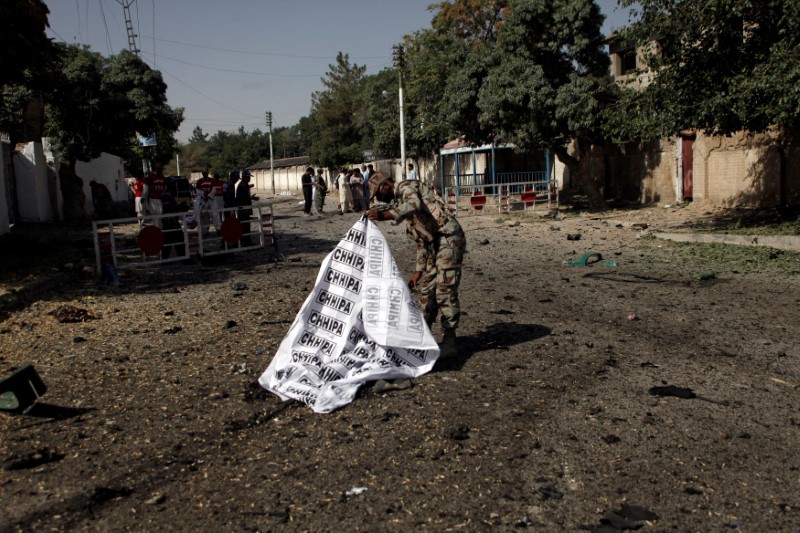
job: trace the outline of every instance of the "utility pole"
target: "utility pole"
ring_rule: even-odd
[[[268,128],[269,134],[270,161],[272,192],[273,196],[275,194],[274,163],[273,156],[272,124],[272,112],[267,110],[266,115],[266,124]]]
[[[116,0],[123,8],[128,40],[128,46],[129,50],[138,56],[140,51],[136,45],[136,35],[133,27],[130,10],[130,7],[136,0]]]
[[[393,45],[393,58],[394,66],[398,69],[399,77],[399,109],[400,131],[401,166],[401,180],[405,180],[406,172],[405,142],[404,129],[404,109],[403,86],[404,49],[402,45]]]

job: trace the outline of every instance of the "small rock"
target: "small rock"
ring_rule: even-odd
[[[581,234],[577,233],[575,234],[567,234],[567,240],[572,241],[576,241],[580,240],[581,236]]]
[[[230,329],[236,326],[237,324],[237,322],[233,320],[227,320],[225,325],[225,329]]]

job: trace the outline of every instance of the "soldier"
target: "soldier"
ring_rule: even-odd
[[[460,305],[458,295],[463,255],[466,248],[466,239],[460,224],[447,210],[443,199],[436,190],[417,180],[405,180],[395,187],[395,181],[383,172],[376,172],[369,180],[370,198],[389,204],[396,200],[396,205],[387,209],[372,208],[368,212],[368,219],[375,221],[393,220],[395,224],[405,220],[408,235],[415,239],[417,247],[416,272],[407,280],[410,288],[418,287],[421,294],[420,302],[426,322],[431,326],[441,311],[441,322],[444,332],[440,346],[442,359],[457,356],[456,330],[460,317]]]

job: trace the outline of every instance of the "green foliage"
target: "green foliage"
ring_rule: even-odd
[[[494,130],[503,140],[511,141],[524,150],[540,150],[546,148],[562,150],[570,140],[582,137],[594,142],[603,140],[600,125],[601,111],[609,97],[608,60],[601,31],[603,17],[596,3],[577,0],[515,0],[500,36],[500,45],[493,56],[486,78],[479,91],[477,104],[481,111],[480,120],[486,127]]]
[[[151,69],[137,57],[128,51],[106,58],[81,46],[56,45],[59,79],[45,95],[46,111],[45,133],[51,140],[58,155],[65,161],[89,160],[96,157],[103,151],[119,155],[134,167],[142,159],[142,149],[135,147],[135,132],[155,133],[158,139],[158,146],[146,155],[152,159],[168,161],[178,146],[173,136],[182,121],[183,109],[172,109],[166,102],[166,86],[159,72]]]
[[[407,142],[411,153],[425,154],[434,153],[447,141],[459,135],[481,142],[490,138],[492,131],[479,122],[478,92],[487,72],[487,57],[495,46],[509,10],[510,1],[504,0],[456,0],[434,4],[431,9],[437,9],[430,28],[417,32],[406,40],[406,62],[405,77],[407,90],[406,103]]]
[[[42,0],[4,0],[0,6],[0,20],[4,21],[0,27],[0,61],[0,73],[2,73],[2,85],[20,84],[30,86],[37,74],[47,69],[52,53],[52,42],[46,37],[45,30],[48,24],[49,9]]]
[[[366,110],[367,119],[363,129],[364,135],[362,142],[364,149],[372,149],[378,157],[392,158],[400,156],[399,133],[399,116],[398,75],[396,71],[391,69],[385,69],[377,74],[363,78],[357,97],[358,104],[361,108]]]
[[[203,132],[202,128],[198,124],[194,129],[191,136],[188,140],[188,144],[207,144],[209,135]]]
[[[252,132],[246,132],[242,126],[234,133],[219,131],[208,140],[206,151],[207,162],[214,173],[218,173],[224,176],[233,170],[240,170],[253,164],[269,158],[269,138],[268,133],[262,133],[258,128]]]
[[[326,77],[322,79],[325,90],[314,93],[312,100],[312,115],[318,129],[318,136],[310,147],[310,155],[314,163],[330,167],[339,166],[345,163],[362,160],[362,140],[368,117],[365,109],[358,106],[358,91],[367,67],[349,63],[349,55],[338,52],[335,65],[329,65],[329,70]]]
[[[647,49],[646,58],[653,81],[643,90],[630,89],[622,96],[631,117],[618,113],[609,116],[609,125],[616,139],[627,140],[668,136],[685,129],[698,129],[711,134],[728,134],[741,130],[762,132],[774,126],[796,131],[800,125],[800,12],[800,3],[795,0],[728,0],[713,2],[696,2],[685,0],[623,0],[623,5],[633,5],[640,21],[622,34],[624,41]]]

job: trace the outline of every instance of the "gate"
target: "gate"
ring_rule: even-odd
[[[472,184],[446,187],[445,194],[448,207],[456,216],[486,213],[490,209],[502,213],[513,211],[534,210],[537,204],[546,204],[547,208],[558,207],[559,201],[557,183],[555,179],[546,179],[543,172],[518,173],[498,174],[498,182],[494,184]]]
[[[273,246],[277,249],[274,228],[273,209],[271,205],[249,207],[250,215],[245,215],[240,208],[213,209],[209,211],[172,213],[160,215],[145,215],[141,228],[136,217],[97,221],[93,222],[93,233],[97,273],[101,273],[105,265],[113,265],[115,269],[121,269],[179,261],[192,258],[227,254]]]

